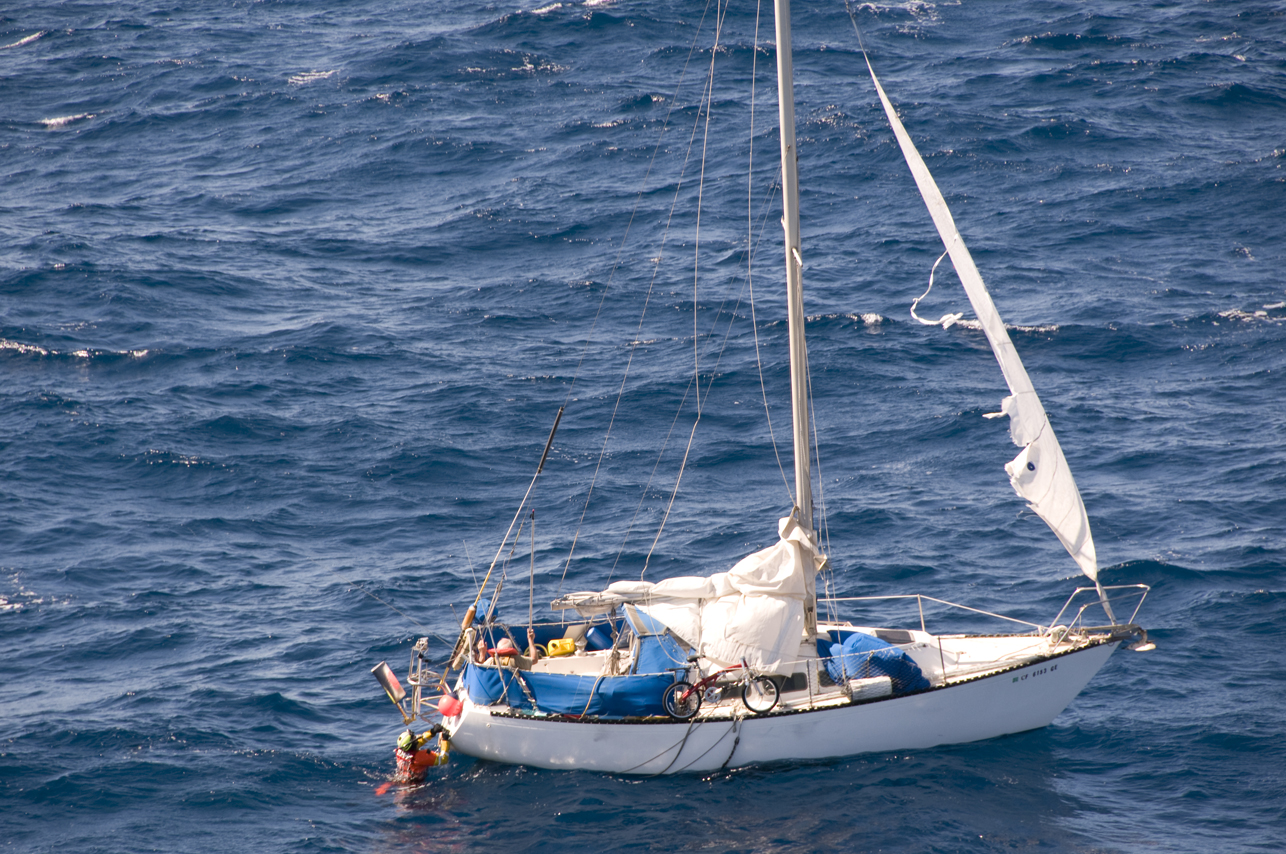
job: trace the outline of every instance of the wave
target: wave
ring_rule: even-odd
[[[6,50],[21,47],[33,43],[49,32],[43,30],[21,39],[11,44],[0,46],[0,50]]]
[[[1027,333],[1055,333],[1061,330],[1061,326],[1057,324],[1033,325],[1019,325],[1005,323],[1004,328],[1009,331]],[[944,329],[953,325],[957,325],[973,331],[982,331],[983,327],[980,321],[973,319],[960,319],[945,325]]]
[[[4,339],[0,339],[0,350],[10,350],[23,355],[35,354],[43,357],[52,356],[70,356],[83,359],[92,359],[99,356],[126,356],[134,358],[143,358],[151,352],[148,348],[139,349],[117,350],[93,348],[81,348],[73,350],[59,350],[51,349],[38,345]]]
[[[337,70],[323,71],[316,71],[303,72],[292,75],[288,79],[288,83],[292,85],[299,86],[330,78],[336,74]]]
[[[1115,35],[1085,35],[1078,33],[1057,33],[1049,31],[1041,34],[1025,36],[1015,40],[1020,44],[1057,51],[1077,49],[1086,50],[1120,47],[1125,47],[1135,44],[1138,40],[1127,36]]]
[[[70,124],[79,121],[95,118],[97,114],[91,113],[82,113],[78,114],[44,119],[39,120],[47,129],[57,129],[65,127]]]
[[[1286,320],[1286,316],[1274,316],[1269,314],[1269,310],[1286,307],[1286,303],[1276,303],[1278,304],[1265,305],[1263,309],[1255,310],[1232,309],[1219,312],[1218,317],[1224,319],[1245,322],[1265,322],[1280,324]]]

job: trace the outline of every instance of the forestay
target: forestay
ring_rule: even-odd
[[[1012,393],[1002,401],[1002,411],[987,417],[1009,416],[1011,439],[1023,449],[1005,468],[1014,489],[1051,528],[1086,575],[1097,581],[1098,569],[1095,548],[1082,498],[1045,412],[940,191],[881,86],[868,60],[867,65],[880,99],[908,165]]]

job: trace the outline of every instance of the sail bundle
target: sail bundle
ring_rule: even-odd
[[[1004,467],[1017,494],[1048,524],[1085,574],[1097,582],[1098,567],[1095,549],[1083,501],[1045,411],[953,219],[942,194],[878,80],[868,59],[867,65],[884,110],[925,203],[1001,369],[1011,394],[1002,401],[1002,411],[988,417],[1009,416],[1011,440],[1023,450]]]
[[[618,581],[600,593],[573,593],[551,603],[555,609],[573,608],[588,617],[629,603],[670,630],[673,634],[714,664],[727,667],[745,661],[755,673],[791,673],[805,631],[805,604],[815,600],[815,575],[825,561],[809,534],[793,516],[780,519],[778,543],[743,558],[729,570],[706,577],[681,576],[654,583],[643,581]]]

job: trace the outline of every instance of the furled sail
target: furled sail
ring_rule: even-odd
[[[810,536],[793,516],[780,519],[778,543],[747,556],[729,570],[706,577],[682,576],[655,583],[643,581],[617,581],[604,591],[569,594],[551,603],[555,610],[573,608],[585,616],[607,612],[611,609],[629,603],[660,624],[716,665],[729,666],[745,661],[757,673],[791,674],[805,630],[805,603],[814,597],[815,576],[825,561]]]
[[[1002,413],[1009,416],[1011,439],[1024,450],[1005,466],[1013,488],[1051,528],[1086,575],[1097,581],[1097,559],[1085,508],[1069,468],[1045,412],[940,191],[881,86],[868,60],[868,68],[884,109],[908,165],[1012,393],[1002,401]]]

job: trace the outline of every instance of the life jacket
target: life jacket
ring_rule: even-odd
[[[427,768],[442,765],[446,763],[445,747],[441,752],[434,750],[420,749],[410,753],[399,748],[395,748],[395,756],[396,768],[394,776],[394,782],[401,783],[411,783],[423,781]]]
[[[418,782],[424,778],[425,770],[429,763],[422,758],[428,751],[419,750],[411,752],[396,748],[395,753],[396,770],[394,776],[394,782],[401,783]]]

